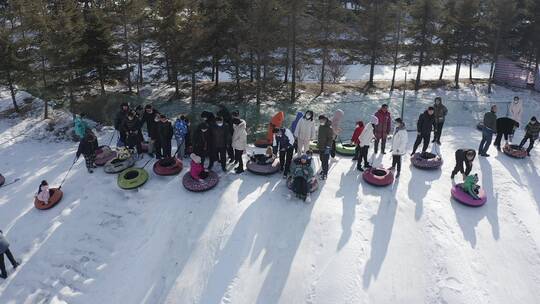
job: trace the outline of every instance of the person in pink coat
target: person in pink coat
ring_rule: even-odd
[[[378,125],[376,125],[374,131],[375,139],[374,148],[375,154],[378,153],[379,143],[381,144],[381,150],[382,154],[386,154],[385,150],[386,142],[388,135],[391,131],[391,116],[388,110],[388,104],[383,104],[379,110],[375,113],[375,117],[377,117],[378,121]]]

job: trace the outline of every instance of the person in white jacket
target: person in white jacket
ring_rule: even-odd
[[[310,141],[316,137],[316,126],[314,121],[313,116],[314,115],[312,111],[307,111],[303,117],[297,124],[296,128],[294,132],[294,137],[296,138],[298,146],[297,151],[297,156],[299,157],[304,154],[309,150]]]
[[[522,102],[517,95],[516,97],[515,95],[513,102],[510,103],[508,111],[510,119],[511,118],[517,122],[521,125],[521,121],[523,112],[523,106]]]
[[[234,150],[234,157],[235,161],[238,165],[235,170],[235,173],[239,174],[244,172],[243,165],[243,161],[242,157],[247,148],[247,138],[246,123],[244,120],[237,118],[232,119],[233,130],[232,143],[232,147]]]
[[[358,138],[360,147],[358,160],[357,165],[357,170],[362,171],[367,168],[369,168],[372,166],[368,162],[367,158],[370,144],[374,137],[374,126],[378,125],[379,122],[377,116],[372,116],[371,123],[367,123]],[[364,162],[364,167],[362,167],[362,159]]]
[[[400,118],[395,119],[396,125],[395,131],[392,140],[392,165],[389,170],[395,170],[397,166],[397,172],[396,177],[400,176],[401,165],[401,161],[402,157],[406,152],[407,147],[408,143],[408,135],[403,120]]]

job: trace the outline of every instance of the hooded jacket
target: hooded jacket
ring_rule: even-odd
[[[162,143],[168,143],[172,140],[173,134],[173,128],[171,122],[167,120],[168,121],[163,122],[159,121],[157,125],[159,141]]]
[[[290,130],[285,128],[283,128],[279,131],[284,133],[282,134],[284,135],[278,135],[279,133],[274,134],[273,137],[273,145],[274,151],[283,151],[288,149],[294,146],[294,136]]]
[[[420,115],[418,120],[417,123],[417,131],[422,134],[429,134],[433,130],[433,126],[435,121],[434,115],[430,115],[427,110],[425,112]]]
[[[364,125],[362,121],[361,121],[357,123],[357,126],[354,131],[352,136],[351,141],[357,145],[360,145],[360,142],[359,137],[364,129]]]
[[[223,123],[223,125],[219,127],[216,123],[209,131],[212,133],[213,146],[211,147],[218,148],[223,148],[227,147],[230,143],[231,134],[229,131],[229,126],[227,123]]]
[[[435,123],[443,123],[448,112],[447,108],[446,106],[442,104],[442,100],[440,103],[435,103],[433,107],[434,109],[434,115],[433,113]]]
[[[508,111],[509,111],[509,117],[521,124],[521,122],[523,111],[523,105],[521,100],[516,101],[518,102],[513,101],[510,103]]]
[[[141,119],[141,127],[145,124],[146,124],[149,137],[154,140],[158,139],[158,127],[159,121],[156,121],[155,118],[158,113],[156,110],[153,110],[152,113],[147,113],[145,110],[144,113]]]
[[[392,154],[395,155],[402,155],[406,154],[407,147],[408,143],[408,135],[405,126],[401,127],[396,127],[396,129],[394,135],[392,139]]]
[[[532,122],[529,122],[526,127],[526,134],[530,136],[534,139],[538,139],[540,131],[540,122],[537,121],[535,124],[532,124]]]
[[[328,119],[327,122],[323,125],[319,125],[318,138],[317,147],[318,149],[321,153],[325,151],[327,147],[331,147],[334,139],[334,132],[332,128],[332,124]]]
[[[232,148],[236,150],[245,151],[247,148],[247,138],[246,123],[244,120],[240,120],[239,124],[233,124],[232,146]]]
[[[375,126],[374,130],[374,134],[377,139],[380,139],[387,136],[391,131],[391,117],[390,112],[387,111],[386,113],[381,110],[383,109],[379,109],[375,114],[377,118],[379,123]]]
[[[92,134],[88,134],[80,141],[76,155],[78,157],[82,154],[86,156],[87,155],[93,155],[98,148],[98,142],[96,136]]]
[[[307,113],[306,113],[303,118],[299,120],[296,126],[296,128],[294,132],[294,136],[300,141],[309,141],[315,138],[316,134],[316,128],[315,123],[313,119],[313,113],[309,119],[305,116],[309,114]]]
[[[519,123],[512,119],[513,118],[505,117],[501,117],[503,118],[498,118],[496,122],[497,123],[497,127],[496,129],[497,133],[508,134],[513,134],[515,129],[519,127]]]

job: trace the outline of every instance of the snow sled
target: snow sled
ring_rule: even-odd
[[[273,163],[263,164],[258,163],[257,161],[249,160],[246,164],[246,166],[247,170],[257,175],[271,175],[275,173],[279,172],[280,168],[279,164],[279,160],[275,160]],[[257,154],[252,156],[256,159],[266,156],[263,154]]]
[[[153,166],[153,170],[155,174],[163,176],[169,176],[179,174],[183,168],[183,164],[182,161],[175,157],[170,157],[172,158],[167,158],[156,161]]]
[[[63,192],[60,189],[56,188],[51,188],[53,189],[49,189],[50,195],[48,202],[44,202],[39,200],[35,196],[34,204],[35,208],[36,208],[40,210],[45,210],[50,209],[60,202],[63,196]]]
[[[411,162],[416,168],[423,169],[437,169],[441,167],[443,163],[443,162],[442,158],[435,154],[427,152],[422,152],[424,153],[415,153],[411,158]]]
[[[218,184],[219,180],[219,176],[213,171],[208,171],[208,177],[203,180],[202,182],[197,180],[193,179],[189,171],[184,176],[182,180],[183,186],[188,190],[192,192],[204,192],[209,190],[213,188]]]
[[[309,147],[312,152],[318,152],[318,141],[316,140],[312,140],[314,141],[310,141]]]
[[[527,157],[527,151],[523,148],[521,148],[517,145],[505,145],[503,148],[503,152],[507,155],[514,158],[519,158],[521,159]]]
[[[266,138],[256,140],[255,145],[257,147],[261,148],[265,148],[273,144],[273,137],[274,136],[273,131],[274,128],[280,128],[282,125],[285,117],[284,112],[278,112],[277,114],[273,116],[268,126],[268,128]]]
[[[128,157],[127,159],[123,159],[115,158],[106,163],[104,167],[104,171],[107,173],[119,173],[135,165],[135,161],[134,157]]]
[[[0,174],[0,186],[2,186],[5,182],[5,177],[4,176]]]
[[[141,168],[131,168],[125,170],[118,175],[117,182],[118,186],[122,189],[134,189],[139,187],[143,185],[148,181],[149,175],[147,171]]]
[[[103,166],[108,162],[113,159],[117,157],[117,153],[107,146],[103,146],[97,149],[96,152],[96,158],[94,163],[98,166]]]
[[[309,192],[311,193],[315,192],[318,188],[318,182],[317,178],[312,178],[310,182],[309,183]],[[293,180],[292,175],[287,178],[287,186],[292,192]]]
[[[336,153],[341,155],[344,156],[354,156],[356,153],[356,145],[353,143],[348,142],[344,143],[340,143],[336,144]]]
[[[487,197],[483,189],[481,187],[479,190],[478,197],[481,199],[475,199],[463,190],[462,185],[464,184],[460,183],[453,186],[451,190],[451,194],[454,199],[460,203],[468,206],[475,207],[479,207],[483,205],[487,202]]]
[[[393,175],[392,171],[386,169],[380,168],[371,168],[363,172],[363,179],[368,183],[374,186],[383,187],[383,186],[387,186],[393,183],[394,179],[394,175]]]

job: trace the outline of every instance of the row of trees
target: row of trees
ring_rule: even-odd
[[[191,87],[192,103],[196,100],[197,84],[202,79],[211,79],[216,87],[220,85],[220,72],[228,72],[235,83],[238,98],[242,99],[241,83],[250,82],[254,84],[257,101],[261,100],[269,82],[282,82],[288,85],[291,103],[297,99],[296,83],[305,66],[315,66],[322,93],[326,82],[338,80],[345,64],[359,63],[371,66],[367,86],[374,86],[375,65],[383,64],[397,67],[411,65],[418,66],[415,82],[416,90],[420,86],[423,66],[441,63],[441,80],[445,65],[456,63],[455,85],[467,64],[472,79],[472,67],[479,62],[492,62],[500,55],[511,55],[526,61],[537,69],[540,56],[540,1],[530,0],[243,0],[0,0],[0,83],[10,88],[16,110],[15,85],[36,88],[50,95],[65,96],[73,102],[77,95],[96,87],[105,95],[108,86],[124,85],[128,92],[137,93],[149,78],[145,73],[145,65],[159,66],[160,73],[156,76],[172,85],[178,95],[184,82]],[[390,88],[394,88],[395,72]]]

